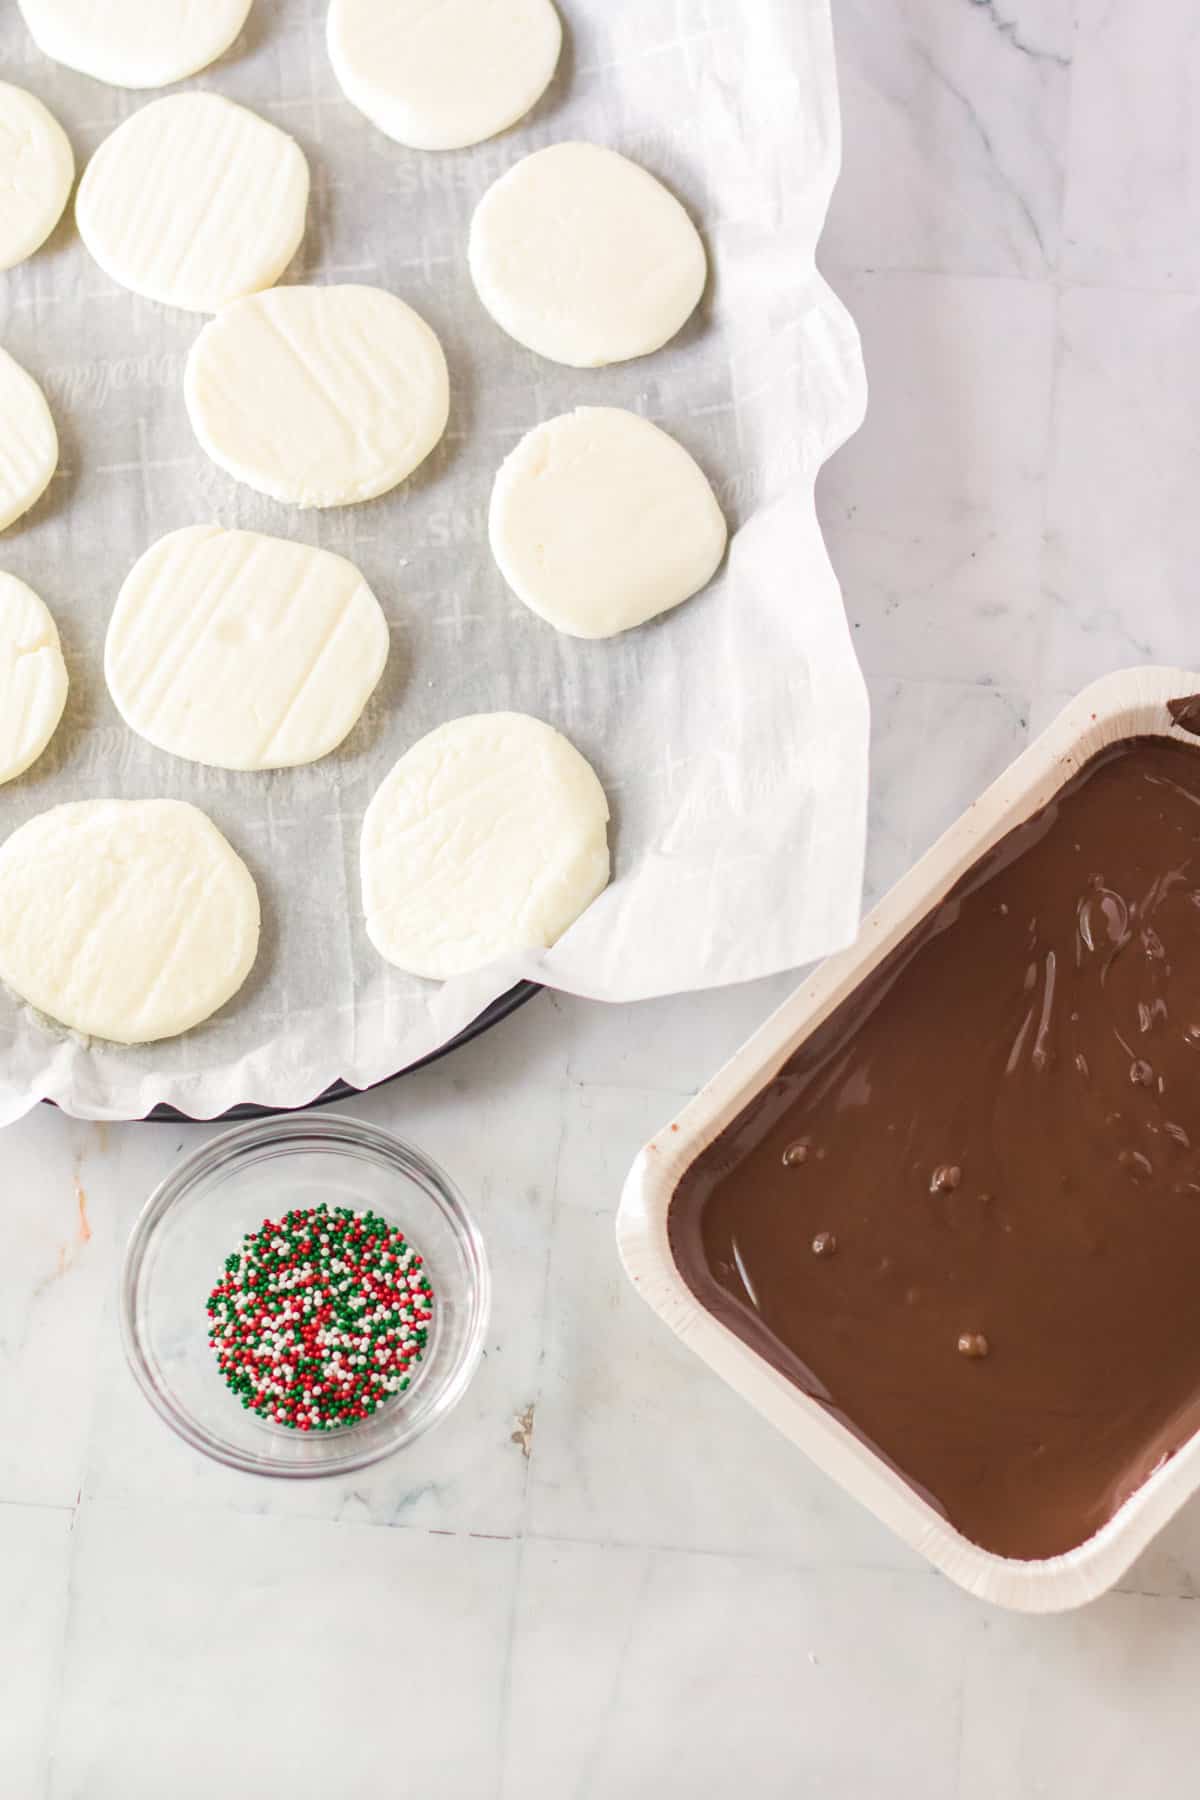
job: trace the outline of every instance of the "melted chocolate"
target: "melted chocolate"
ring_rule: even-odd
[[[993,848],[808,1041],[761,1095],[686,1174],[671,1204],[671,1250],[690,1289],[731,1329],[868,1442],[973,1541],[1004,1556],[1040,1559],[1080,1545],[1200,1426],[1200,748],[1160,738],[1114,745],[1085,766],[1048,807]]]

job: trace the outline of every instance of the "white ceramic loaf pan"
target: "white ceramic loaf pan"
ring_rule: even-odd
[[[1200,673],[1142,667],[1117,673],[1087,688],[963,815],[865,920],[856,946],[822,965],[639,1156],[626,1182],[617,1220],[618,1245],[627,1274],[648,1304],[712,1369],[909,1545],[969,1592],[1015,1611],[1050,1612],[1079,1606],[1111,1588],[1178,1509],[1200,1488],[1200,1435],[1194,1437],[1149,1478],[1094,1537],[1069,1553],[1039,1561],[1014,1561],[984,1550],[969,1541],[862,1441],[709,1313],[686,1285],[669,1250],[667,1224],[670,1202],[683,1173],[776,1074],[801,1044],[998,840],[1045,805],[1082,764],[1107,745],[1126,737],[1152,735],[1198,741],[1173,723],[1166,702],[1200,692]]]

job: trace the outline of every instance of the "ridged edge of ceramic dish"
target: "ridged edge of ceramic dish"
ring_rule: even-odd
[[[668,1247],[667,1222],[670,1203],[684,1172],[776,1074],[785,1062],[991,846],[1049,802],[1074,773],[1106,745],[1143,734],[1200,744],[1171,720],[1166,702],[1200,692],[1200,673],[1150,667],[1119,671],[1086,688],[974,803],[865,919],[856,945],[821,965],[691,1101],[640,1153],[625,1183],[617,1220],[618,1248],[627,1276],[654,1312],[716,1373],[884,1524],[965,1590],[998,1606],[1022,1612],[1056,1612],[1079,1606],[1110,1590],[1168,1521],[1200,1488],[1200,1433],[1191,1439],[1134,1493],[1102,1530],[1073,1551],[1045,1560],[1016,1562],[972,1544],[865,1444],[813,1399],[804,1394],[702,1306],[683,1280]]]

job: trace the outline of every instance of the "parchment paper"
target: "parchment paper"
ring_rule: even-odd
[[[139,1117],[160,1100],[205,1117],[243,1101],[300,1106],[338,1077],[365,1086],[441,1045],[521,976],[609,1002],[742,981],[842,948],[857,930],[865,829],[867,707],[838,592],[816,522],[812,488],[821,463],[860,422],[866,391],[855,328],[813,266],[840,149],[827,0],[563,0],[568,45],[555,86],[523,126],[471,152],[420,155],[391,144],[341,98],[326,61],[321,0],[258,0],[240,45],[196,82],[254,107],[299,138],[315,175],[307,239],[286,280],[378,282],[412,303],[441,335],[453,377],[448,438],[402,489],[365,507],[303,514],[258,497],[211,466],[192,438],[180,390],[185,355],[204,320],[146,302],[113,285],[89,259],[68,216],[41,254],[0,278],[0,341],[43,382],[60,430],[63,464],[46,500],[0,540],[0,564],[40,591],[59,621],[73,684],[67,715],[52,748],[30,774],[0,790],[0,837],[61,800],[112,795],[189,798],[208,812],[252,867],[266,925],[259,964],[244,992],[210,1023],[169,1044],[127,1051],[65,1035],[0,993],[0,1123],[48,1096],[81,1117]],[[205,520],[289,536],[343,553],[363,568],[393,627],[392,661],[367,714],[340,753],[306,769],[248,776],[207,770],[159,753],[124,729],[102,683],[103,635],[119,585],[138,554],[167,530]],[[529,711],[561,728],[595,765],[612,801],[615,883],[553,950],[438,987],[385,967],[364,935],[357,870],[359,822],[370,795],[401,752],[435,724],[464,713],[505,708]],[[646,628],[605,643],[574,642],[536,619],[507,592],[486,546],[486,509],[494,468],[532,424],[583,402],[633,407],[677,435],[712,479],[734,532],[725,571],[705,594]],[[705,236],[714,273],[701,312],[665,352],[608,370],[572,371],[540,360],[505,337],[476,301],[464,258],[470,212],[490,182],[529,150],[572,137],[606,143],[641,161],[683,199]],[[81,165],[110,129],[150,98],[106,88],[42,58],[10,3],[0,13],[0,77],[34,90],[63,121]]]

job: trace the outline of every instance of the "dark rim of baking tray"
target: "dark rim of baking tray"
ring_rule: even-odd
[[[485,1033],[521,1008],[541,990],[540,984],[520,982],[493,1002],[459,1034],[435,1051],[374,1084],[369,1089],[359,1090],[340,1080],[304,1106],[293,1108],[275,1108],[248,1103],[235,1106],[214,1121],[198,1121],[191,1116],[167,1105],[156,1106],[141,1122],[209,1123],[245,1121],[307,1110],[372,1091],[436,1062]]]

